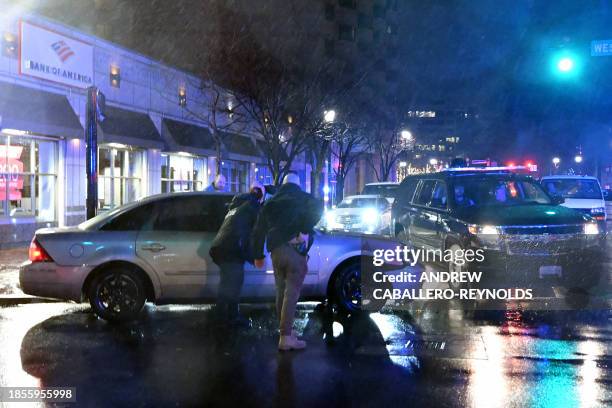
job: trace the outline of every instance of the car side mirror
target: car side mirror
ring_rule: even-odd
[[[553,205],[559,205],[564,203],[565,202],[565,198],[561,196],[557,195],[556,195],[552,197],[552,201]]]

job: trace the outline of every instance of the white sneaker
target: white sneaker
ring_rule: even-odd
[[[298,350],[306,348],[306,342],[298,339],[298,338],[292,335],[290,336],[281,336],[279,342],[278,349],[282,351],[294,350]]]

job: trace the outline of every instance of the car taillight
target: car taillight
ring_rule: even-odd
[[[35,238],[31,242],[29,249],[29,260],[32,262],[52,262],[53,260]]]

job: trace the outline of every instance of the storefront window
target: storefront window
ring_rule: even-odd
[[[107,145],[99,147],[98,166],[98,200],[100,210],[106,210],[136,200],[141,196],[141,190],[143,159],[143,151],[132,149],[128,147],[122,148]]]
[[[161,173],[161,191],[165,193],[169,192],[186,191],[200,191],[204,189],[204,184],[207,171],[207,160],[203,157],[198,157],[176,154],[162,154],[161,160],[162,164]]]
[[[273,175],[268,166],[268,165],[264,164],[260,164],[256,166],[256,179],[260,184],[264,185],[268,185],[274,184]]]
[[[222,162],[221,170],[222,174],[226,177],[227,183],[227,190],[230,192],[246,192],[247,188],[246,184],[248,173],[248,164],[244,162],[226,160]]]
[[[57,142],[38,138],[0,134],[0,216],[18,217],[23,216],[34,216],[37,220],[51,222],[56,220],[55,196],[56,192],[56,173],[57,163],[56,150]]]

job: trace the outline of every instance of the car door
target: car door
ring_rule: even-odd
[[[438,215],[433,209],[429,207],[437,180],[421,180],[421,181],[410,209],[410,237],[414,246],[424,246],[429,247],[433,246],[434,237],[436,234],[436,223],[438,219]]]
[[[161,297],[165,299],[193,299],[216,296],[219,279],[219,270],[209,255],[209,249],[226,213],[231,196],[227,195],[203,195],[179,195],[166,198],[158,201],[150,222],[138,235],[136,243],[136,254],[151,266],[159,276],[161,288]]]

